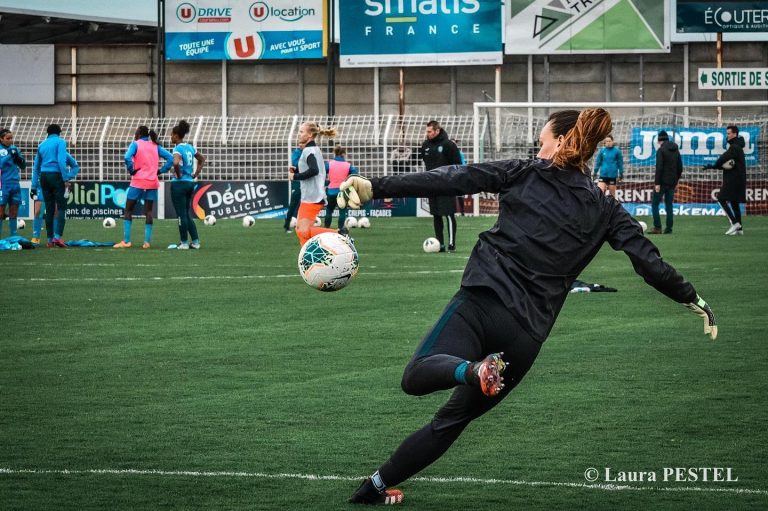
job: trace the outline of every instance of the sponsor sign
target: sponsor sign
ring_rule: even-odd
[[[340,0],[340,67],[407,66],[465,65],[501,64],[503,60],[501,48],[501,3],[497,0]]]
[[[689,33],[729,33],[733,32],[762,33],[768,32],[768,4],[763,0],[724,0],[714,1],[692,0],[677,0],[676,9],[676,32],[680,34]]]
[[[76,218],[102,218],[109,217],[118,218],[123,215],[129,182],[101,182],[77,181],[73,183],[67,203],[66,211],[67,217]],[[142,199],[135,207],[133,217],[144,215],[144,204]],[[162,193],[162,184],[158,194],[158,199]],[[155,205],[156,210],[159,205]]]
[[[237,218],[249,215],[259,218],[273,218],[282,217],[286,214],[288,203],[288,182],[258,181],[224,181],[198,184],[193,194],[192,207],[193,215],[200,220],[211,214],[219,219],[224,218]],[[171,184],[165,186],[165,218],[177,218],[171,199]]]
[[[632,133],[630,151],[630,164],[641,166],[648,166],[655,165],[655,158],[658,132],[662,130],[667,131],[670,137],[679,147],[684,166],[699,166],[716,161],[718,157],[727,150],[726,128],[693,128],[671,127],[659,127],[633,128]],[[745,127],[739,126],[739,136],[743,137],[745,142],[744,152],[747,166],[759,165],[759,158],[757,141],[760,135],[760,127]]]
[[[768,68],[699,68],[698,79],[698,83],[699,89],[734,89],[738,90],[759,89],[768,90]]]
[[[512,54],[627,53],[670,52],[670,45],[666,21],[668,8],[667,3],[656,0],[506,0],[505,53]]]
[[[717,201],[717,195],[722,185],[721,181],[706,180],[702,181],[681,181],[676,188],[673,209],[674,215],[689,216],[726,216],[724,212]],[[631,215],[638,216],[648,216],[652,214],[651,205],[654,189],[654,184],[651,180],[647,182],[624,182],[620,184],[616,192],[616,198]],[[764,211],[768,204],[768,180],[762,179],[749,179],[746,193],[747,203],[741,205],[742,213]],[[660,207],[661,214],[665,213],[663,202]]]
[[[325,46],[326,0],[176,0],[165,2],[165,50],[167,60],[252,60],[321,58],[326,55]]]

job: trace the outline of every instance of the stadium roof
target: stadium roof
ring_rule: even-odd
[[[88,0],[69,0],[65,2],[45,0],[0,0],[0,44],[140,44],[156,42],[157,36],[157,0],[134,0],[130,2],[95,2]]]
[[[95,2],[91,0],[71,0],[63,1],[41,0],[0,0],[0,13],[9,13],[74,20],[80,20],[97,22],[153,26],[157,26],[157,0],[132,0],[128,2],[119,2],[113,1]]]

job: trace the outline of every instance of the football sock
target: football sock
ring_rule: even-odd
[[[150,224],[145,224],[145,231],[144,240],[146,243],[150,243],[151,239],[152,231],[153,224],[149,223]]]
[[[132,220],[124,220],[124,236],[123,240],[125,243],[129,243],[131,238],[131,232]]]
[[[2,235],[3,225],[4,219],[2,218],[0,218],[0,239],[2,239]]]
[[[33,237],[36,238],[40,238],[43,221],[43,218],[39,217],[35,217],[33,220]]]
[[[467,370],[470,364],[467,360],[459,364],[456,368],[454,372],[454,377],[457,383],[462,384],[468,384],[470,383],[467,378]]]
[[[10,236],[15,236],[17,233],[17,218],[9,218],[9,222]]]

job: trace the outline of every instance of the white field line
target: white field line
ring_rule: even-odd
[[[22,469],[0,468],[0,475],[101,475],[134,476],[192,477],[243,478],[286,480],[294,479],[314,481],[361,481],[365,476],[350,476],[286,473],[272,474],[257,472],[221,471],[181,471],[122,469],[85,469],[81,470],[59,469]],[[411,481],[435,483],[465,483],[485,485],[501,485],[543,487],[558,487],[610,491],[646,491],[714,493],[756,495],[768,495],[768,491],[756,489],[738,488],[676,486],[637,486],[594,483],[590,484],[582,483],[514,480],[502,479],[488,479],[469,477],[413,477]]]
[[[37,282],[98,282],[117,281],[121,282],[130,281],[165,281],[208,280],[240,280],[267,279],[300,278],[298,272],[293,274],[259,275],[204,275],[170,276],[130,277],[107,277],[103,278],[95,277],[51,277],[8,278],[4,281]],[[398,275],[411,274],[442,274],[461,273],[465,270],[464,269],[440,270],[428,270],[398,271]],[[392,277],[392,272],[371,272],[365,271],[364,276],[384,276],[390,278]]]

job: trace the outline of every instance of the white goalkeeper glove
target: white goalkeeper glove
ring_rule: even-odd
[[[695,303],[683,304],[691,311],[703,318],[704,322],[704,331],[705,335],[709,335],[712,340],[716,339],[718,331],[714,315],[710,307],[701,297],[697,295]]]
[[[339,193],[337,197],[337,205],[342,209],[347,208],[356,209],[360,209],[363,204],[371,200],[373,195],[371,182],[367,179],[356,175],[350,177],[341,183]]]

